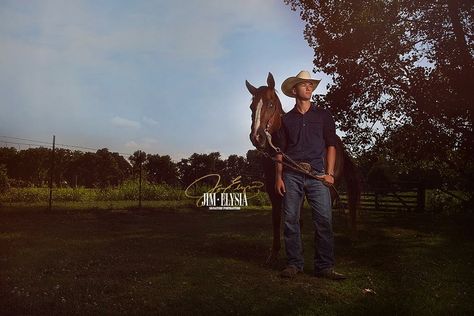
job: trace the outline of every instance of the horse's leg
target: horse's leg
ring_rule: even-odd
[[[346,184],[348,199],[349,214],[350,218],[351,236],[352,239],[357,239],[357,210],[359,205],[361,192],[361,182],[359,173],[356,166],[350,156],[348,155],[340,138],[338,138],[336,149],[335,178],[337,184],[341,178],[344,178]],[[337,194],[333,188],[330,193],[333,203]]]
[[[361,182],[360,178],[359,173],[356,166],[350,157],[344,151],[344,166],[343,171],[347,189],[348,199],[348,204],[351,222],[352,239],[357,239],[357,210],[360,202],[361,190]]]
[[[279,252],[281,248],[281,222],[282,202],[282,198],[273,190],[268,192],[272,206],[272,222],[273,236],[272,247],[268,256],[266,260],[266,264],[273,264],[277,261]]]

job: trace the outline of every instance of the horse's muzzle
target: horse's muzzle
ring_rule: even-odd
[[[262,129],[258,129],[257,133],[256,134],[252,133],[249,135],[252,143],[257,149],[264,149],[267,143],[266,135]]]

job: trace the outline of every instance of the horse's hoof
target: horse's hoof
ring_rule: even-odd
[[[273,251],[272,250],[266,260],[266,265],[273,265],[277,262],[278,258],[278,252]]]

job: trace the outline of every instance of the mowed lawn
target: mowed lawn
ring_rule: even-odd
[[[313,238],[309,209],[304,212],[305,273],[291,280],[279,278],[279,272],[285,265],[284,248],[281,253],[279,262],[270,267],[264,264],[271,242],[271,216],[269,210],[211,211],[193,208],[129,210],[55,210],[50,213],[44,210],[3,208],[0,213],[0,315],[103,315],[126,314],[255,315],[417,315],[474,314],[474,228],[472,215],[454,218],[426,215],[402,215],[364,214],[360,221],[357,241],[351,239],[346,220],[342,215],[334,215],[337,269],[351,277],[345,281],[320,280],[312,276]]]

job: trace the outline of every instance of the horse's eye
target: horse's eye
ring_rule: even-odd
[[[269,107],[273,107],[273,105],[270,101],[269,106]]]

